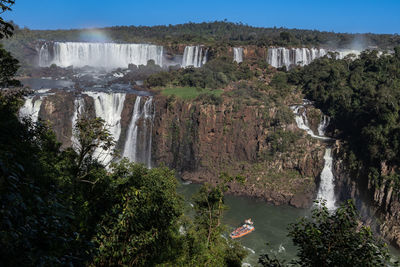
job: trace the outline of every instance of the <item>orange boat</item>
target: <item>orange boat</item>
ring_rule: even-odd
[[[248,234],[255,230],[255,226],[254,228],[253,223],[251,220],[252,219],[245,220],[245,223],[240,227],[233,231],[230,235],[231,238],[234,239],[239,238]]]

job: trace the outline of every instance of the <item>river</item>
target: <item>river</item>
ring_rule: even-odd
[[[250,218],[254,221],[255,231],[246,236],[239,239],[238,240],[243,246],[249,250],[249,256],[243,261],[255,266],[260,255],[268,252],[276,253],[279,258],[289,260],[294,258],[296,253],[296,249],[293,245],[291,239],[287,236],[289,224],[295,222],[299,218],[310,214],[310,209],[299,209],[288,206],[275,206],[258,199],[229,195],[225,195],[225,203],[229,209],[224,213],[223,222],[231,231],[242,224],[244,220]],[[197,184],[181,184],[178,191],[184,196],[186,201],[190,203],[192,195],[198,191],[201,186]],[[270,243],[267,248],[266,243]]]

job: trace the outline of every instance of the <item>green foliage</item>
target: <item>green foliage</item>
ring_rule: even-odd
[[[359,217],[352,201],[349,201],[332,213],[326,207],[324,202],[318,207],[313,209],[312,218],[303,218],[298,222],[291,225],[289,235],[293,240],[294,244],[298,247],[298,259],[292,261],[290,266],[387,266],[390,259],[386,244],[374,238],[372,231],[369,227],[360,226],[358,221]],[[284,266],[279,260],[271,258],[269,255],[265,255],[260,258],[260,262],[265,266]]]
[[[18,62],[19,61],[12,57],[10,53],[3,49],[1,43],[0,45],[0,88],[15,86],[19,86],[22,84],[17,80],[13,79],[13,78],[17,71],[19,67]]]
[[[294,148],[295,143],[301,136],[294,132],[286,131],[279,129],[278,129],[273,132],[269,133],[267,137],[267,141],[270,147],[269,152],[272,156],[276,154],[277,153],[284,153],[289,151]]]
[[[194,68],[192,67],[169,71],[170,72],[161,72],[150,76],[146,81],[146,85],[152,87],[178,86],[183,87],[190,87],[214,89],[226,87],[231,81],[246,80],[250,79],[254,76],[248,65],[244,64],[239,65],[233,62],[231,58],[223,57],[218,57],[208,61],[205,65],[200,68]]]
[[[73,225],[74,213],[70,208],[67,200],[62,197],[62,190],[55,181],[58,174],[57,170],[52,167],[60,160],[59,145],[55,140],[55,135],[43,123],[33,124],[28,119],[23,123],[19,122],[14,111],[18,109],[21,95],[21,90],[1,92],[0,97],[0,149],[0,208],[0,261],[6,266],[40,266],[76,264],[87,258],[90,247],[89,243],[78,239]]]
[[[359,227],[357,212],[351,200],[347,204],[343,205],[331,215],[325,205],[313,210],[312,220],[306,219],[302,219],[299,223],[291,225],[289,236],[292,237],[295,245],[299,246],[299,265],[305,266],[385,266],[389,259],[389,255],[385,244],[375,239],[370,228],[363,226]]]
[[[194,99],[198,97],[203,98],[205,95],[218,97],[222,94],[223,90],[211,90],[199,88],[191,87],[172,87],[168,88],[162,89],[161,94],[167,96],[174,96],[187,100]]]
[[[6,38],[11,36],[13,33],[14,28],[12,24],[8,22],[6,22],[1,16],[0,18],[0,39]],[[11,11],[11,7],[15,4],[15,1],[13,0],[0,0],[0,8],[1,10],[0,14],[5,13],[3,12]]]
[[[241,266],[242,260],[246,257],[247,253],[241,245],[235,241],[222,237],[227,232],[224,226],[221,222],[224,210],[227,208],[224,204],[224,193],[227,189],[227,183],[237,178],[225,174],[220,175],[220,182],[216,187],[209,184],[203,185],[200,190],[193,198],[194,202],[195,218],[192,226],[187,228],[187,233],[186,238],[191,242],[187,242],[184,248],[186,252],[186,261],[190,263],[189,266]]]
[[[12,57],[10,53],[3,49],[3,47],[0,43],[0,88],[16,86],[20,86],[21,85],[19,81],[12,78],[15,74],[19,67],[18,62],[19,61]],[[0,16],[0,39],[11,37],[14,29],[12,24],[7,22]],[[11,7],[16,2],[12,0],[0,0],[0,8],[1,10],[0,14],[5,13],[3,12],[11,11]]]
[[[400,60],[397,54],[393,55],[386,54],[379,56],[376,51],[363,52],[357,60],[350,56],[342,60],[336,60],[326,57],[317,60],[302,69],[293,70],[288,77],[290,81],[301,86],[308,99],[315,101],[317,107],[332,118],[333,123],[340,131],[340,137],[347,141],[349,149],[364,165],[367,170],[370,166],[379,170],[382,163],[391,166],[398,166],[400,162],[400,127],[399,123],[400,101]]]
[[[177,257],[179,253],[170,250],[180,238],[178,231],[179,227],[178,220],[182,213],[182,198],[176,193],[177,181],[173,172],[165,168],[147,170],[144,166],[129,163],[125,160],[114,166],[111,187],[113,195],[111,209],[103,217],[101,224],[102,226],[95,239],[100,249],[95,259],[96,264],[111,266],[119,265],[140,266],[152,266]]]

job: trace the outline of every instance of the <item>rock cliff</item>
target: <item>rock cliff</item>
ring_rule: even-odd
[[[278,109],[257,105],[247,105],[235,106],[236,103],[225,100],[222,104],[216,105],[185,101],[163,97],[157,97],[156,102],[156,112],[153,135],[153,161],[159,164],[164,164],[177,170],[183,179],[198,182],[207,182],[216,183],[220,173],[225,172],[231,175],[240,175],[245,177],[245,184],[236,183],[230,184],[230,192],[236,194],[257,197],[278,204],[290,204],[297,207],[306,207],[311,204],[316,192],[316,179],[319,175],[323,165],[323,144],[308,137],[295,125],[294,120],[278,131],[270,125],[276,116]],[[285,148],[276,150],[275,146],[282,146],[284,142]]]

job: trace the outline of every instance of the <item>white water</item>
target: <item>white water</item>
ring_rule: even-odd
[[[285,66],[289,68],[293,65],[297,65],[304,66],[309,64],[315,59],[323,56],[327,54],[327,50],[323,49],[313,48],[288,48],[280,47],[278,48],[269,48],[268,53],[267,62],[272,66],[278,68]]]
[[[333,161],[331,148],[326,148],[324,158],[324,167],[321,173],[320,180],[321,178],[320,184],[317,195],[317,199],[326,200],[326,205],[329,210],[333,210],[336,209],[336,201],[334,189],[334,176],[332,171],[332,167]],[[308,134],[314,138],[325,140],[330,140],[331,138],[325,136],[325,131],[328,125],[330,120],[328,116],[324,115],[318,127],[318,135],[315,135],[313,131],[309,128],[305,106],[311,104],[311,102],[307,100],[303,100],[303,105],[297,105],[291,107],[295,115],[296,123],[299,129],[305,130]],[[303,112],[300,113],[300,109],[304,108]]]
[[[243,48],[239,47],[235,47],[233,48],[234,60],[235,62],[239,63],[243,61]]]
[[[328,116],[324,115],[323,114],[323,118],[320,123],[318,127],[318,135],[320,136],[324,136],[325,134],[326,129],[329,124],[330,120],[330,118]]]
[[[124,147],[123,156],[135,162],[143,163],[149,168],[151,168],[151,156],[152,136],[153,120],[154,118],[153,97],[149,97],[145,102],[142,108],[141,101],[143,97],[137,96],[134,107],[130,124],[128,128]]]
[[[78,141],[75,136],[76,131],[75,130],[76,124],[78,119],[81,114],[83,114],[85,107],[85,103],[83,98],[76,98],[74,101],[74,113],[72,119],[72,130],[71,143],[73,148],[76,149],[78,146]]]
[[[352,50],[348,49],[350,50],[341,50],[337,51],[339,55],[338,54],[338,59],[342,59],[348,55],[350,54],[354,54],[357,58],[360,55],[361,51],[362,50]]]
[[[316,135],[309,126],[309,125],[306,112],[306,110],[303,103],[303,105],[298,105],[289,107],[293,110],[293,111],[295,115],[295,120],[298,127],[299,128],[306,131],[311,137],[324,140],[330,140],[331,138],[324,136],[324,132],[326,128],[329,121],[329,119],[327,119],[328,121],[323,120],[318,127],[319,135]],[[303,108],[303,112],[299,111]],[[325,115],[324,118],[326,117]],[[322,130],[322,135],[321,133]]]
[[[109,128],[111,134],[115,142],[118,142],[120,136],[121,130],[121,115],[123,108],[126,94],[122,93],[116,93],[94,92],[84,92],[88,95],[93,98],[94,102],[95,112],[97,117],[101,117]],[[111,151],[105,151],[100,148],[95,151],[94,155],[101,161],[107,165],[112,159]]]
[[[88,66],[110,68],[124,68],[128,67],[128,64],[143,65],[147,64],[148,60],[154,60],[156,64],[162,66],[163,62],[163,47],[154,45],[144,44],[128,44],[106,43],[94,43],[72,42],[56,42],[52,45],[45,44],[40,48],[39,55],[39,66],[45,67],[54,64],[61,67],[66,67],[70,66],[79,67]],[[53,58],[49,57],[53,54]]]
[[[336,201],[334,189],[334,177],[332,171],[332,162],[333,164],[332,153],[331,148],[327,148],[325,152],[324,159],[325,163],[320,177],[321,179],[320,184],[317,195],[317,199],[322,199],[326,200],[326,205],[329,210],[333,210],[336,209],[336,204],[335,206]]]
[[[19,117],[21,118],[25,118],[30,117],[32,121],[34,123],[38,121],[39,112],[41,107],[42,101],[42,97],[39,98],[34,101],[34,97],[33,96],[31,97],[26,98],[24,105],[20,108],[19,113]]]
[[[124,147],[123,156],[126,157],[132,161],[136,162],[137,161],[136,157],[137,149],[137,143],[138,127],[137,123],[141,115],[140,106],[141,100],[141,96],[137,96],[135,102],[130,124],[129,125]]]
[[[153,97],[149,97],[144,106],[144,113],[145,113],[144,117],[145,121],[144,120],[145,130],[145,142],[146,146],[145,153],[144,157],[146,166],[151,169],[151,157],[152,137],[152,133],[154,117],[154,113],[153,102],[152,103]]]
[[[186,46],[184,52],[181,66],[185,68],[186,67],[192,66],[196,68],[198,68],[202,66],[207,62],[207,58],[208,50],[203,48],[204,47],[197,45],[199,46]]]
[[[48,44],[46,43],[44,43],[41,47],[39,51],[39,66],[47,66],[51,65],[51,57],[49,51]]]

